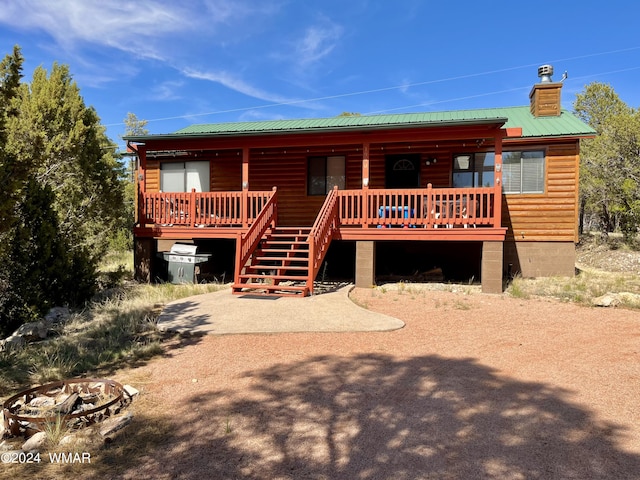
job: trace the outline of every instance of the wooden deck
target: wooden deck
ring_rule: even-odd
[[[405,240],[469,240],[504,239],[504,230],[496,213],[496,188],[430,188],[423,189],[381,189],[335,190],[329,194],[317,217],[312,234],[322,237],[328,235],[347,240],[371,240],[376,239]],[[140,195],[139,212],[140,224],[136,229],[136,235],[160,238],[232,238],[247,234],[265,208],[271,206],[269,222],[277,226],[277,190],[268,191],[161,193],[144,193]],[[327,243],[325,238],[316,241]]]
[[[163,193],[145,193],[140,196],[139,217],[142,223],[134,230],[137,237],[181,239],[236,238],[236,254],[233,292],[238,293],[252,292],[273,295],[305,295],[313,293],[314,281],[332,240],[479,241],[504,241],[506,229],[500,226],[499,210],[496,206],[496,188],[463,189],[443,188],[435,189],[429,186],[424,189],[385,189],[333,190],[326,197],[313,226],[290,228],[278,225],[278,193],[275,188],[271,191]]]

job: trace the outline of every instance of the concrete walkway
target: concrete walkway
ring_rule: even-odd
[[[405,323],[398,319],[369,311],[358,306],[347,297],[353,285],[339,287],[336,291],[304,298],[282,297],[267,297],[255,295],[233,295],[230,289],[185,298],[169,303],[163,310],[158,319],[158,329],[186,333],[217,334],[215,335],[253,333],[316,332],[389,331],[402,328]]]

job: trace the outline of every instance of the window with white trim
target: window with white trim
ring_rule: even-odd
[[[345,167],[345,156],[330,156],[326,157],[310,157],[308,160],[308,174],[307,191],[308,195],[325,195],[336,186],[340,189],[344,189],[346,180]]]
[[[190,192],[193,188],[198,192],[204,192],[209,191],[210,187],[209,161],[193,161],[191,162],[171,162],[161,163],[160,190],[164,192]]]

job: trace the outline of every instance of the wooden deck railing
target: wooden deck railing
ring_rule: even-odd
[[[500,227],[500,219],[495,214],[496,191],[493,187],[475,188],[434,188],[429,186],[423,189],[386,189],[340,190],[330,193],[327,200],[335,194],[339,227],[432,227],[483,226]],[[276,193],[269,191],[194,192],[187,193],[141,193],[140,198],[139,216],[141,224],[194,227],[203,226],[238,227],[245,229],[254,223],[260,213]],[[319,214],[316,223],[323,218]]]
[[[329,192],[309,234],[309,267],[307,285],[310,293],[313,293],[313,283],[322,263],[332,239],[334,232],[339,228],[338,209],[339,204],[337,186]]]
[[[167,192],[151,193],[141,193],[140,198],[139,216],[142,224],[151,224],[185,226],[193,227],[198,226],[240,226],[245,227],[254,222],[259,213],[274,193],[270,191],[197,192],[193,191],[188,193]]]
[[[240,284],[240,275],[249,258],[257,246],[267,229],[276,225],[277,221],[277,190],[275,186],[270,196],[261,209],[246,233],[242,234],[238,234],[238,239],[236,243],[235,284]]]
[[[380,228],[393,227],[424,227],[431,228],[465,226],[483,226],[500,227],[500,219],[494,216],[495,188],[442,188],[434,189],[429,185],[424,189],[392,189],[342,190],[338,191],[340,225],[347,226],[376,227]]]

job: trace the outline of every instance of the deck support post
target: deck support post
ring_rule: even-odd
[[[504,242],[500,241],[484,241],[482,248],[481,279],[483,293],[503,293],[503,248]]]
[[[245,147],[242,150],[242,202],[241,206],[242,210],[241,216],[242,224],[243,228],[248,228],[249,204],[248,192],[249,190],[249,148]]]
[[[375,241],[357,241],[356,244],[355,287],[369,288],[375,285]]]
[[[153,277],[152,265],[155,252],[154,246],[155,241],[151,238],[134,238],[134,277],[137,282],[150,283]]]

